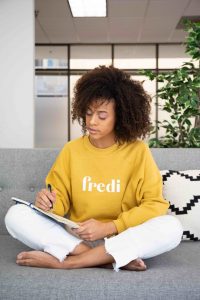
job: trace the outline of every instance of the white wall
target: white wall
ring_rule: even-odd
[[[34,147],[34,0],[1,0],[0,3],[0,148],[30,148]]]

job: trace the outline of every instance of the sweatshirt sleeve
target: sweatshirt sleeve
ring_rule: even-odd
[[[54,163],[46,178],[46,186],[50,183],[52,187],[52,191],[56,191],[56,201],[54,205],[53,204],[53,208],[52,212],[58,215],[62,216],[66,215],[69,209],[70,205],[70,196],[71,192],[70,181],[70,157],[69,159],[70,154],[67,148],[67,144],[66,144],[59,154]]]
[[[145,149],[144,158],[141,162],[141,174],[139,178],[136,190],[136,194],[137,206],[132,208],[129,210],[121,213],[117,219],[114,222],[116,226],[119,233],[127,229],[127,228],[136,226],[150,219],[158,216],[165,215],[169,206],[169,202],[165,200],[162,195],[162,178],[158,168],[147,145],[145,145]]]

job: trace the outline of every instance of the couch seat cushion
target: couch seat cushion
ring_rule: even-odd
[[[183,241],[177,248],[171,251],[153,258],[145,260],[149,270],[142,272],[133,272],[121,270],[118,272],[108,269],[96,268],[91,268],[75,270],[59,270],[25,267],[16,265],[15,260],[16,255],[21,251],[29,249],[11,237],[6,235],[0,235],[0,298],[12,300],[34,299],[43,300],[65,299],[88,300],[99,299],[103,300],[122,299],[146,299],[151,300],[160,299],[164,300],[191,299],[200,299],[200,242]]]

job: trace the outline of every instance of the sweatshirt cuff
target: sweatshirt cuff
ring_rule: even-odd
[[[112,221],[114,222],[114,223],[117,229],[118,233],[120,233],[127,229],[122,219],[117,219]]]

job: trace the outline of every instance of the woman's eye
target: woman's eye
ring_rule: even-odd
[[[88,110],[87,112],[86,110],[86,115],[89,116],[93,115],[92,114],[92,112]]]
[[[99,116],[100,119],[105,120],[107,116],[107,113],[100,113]]]

